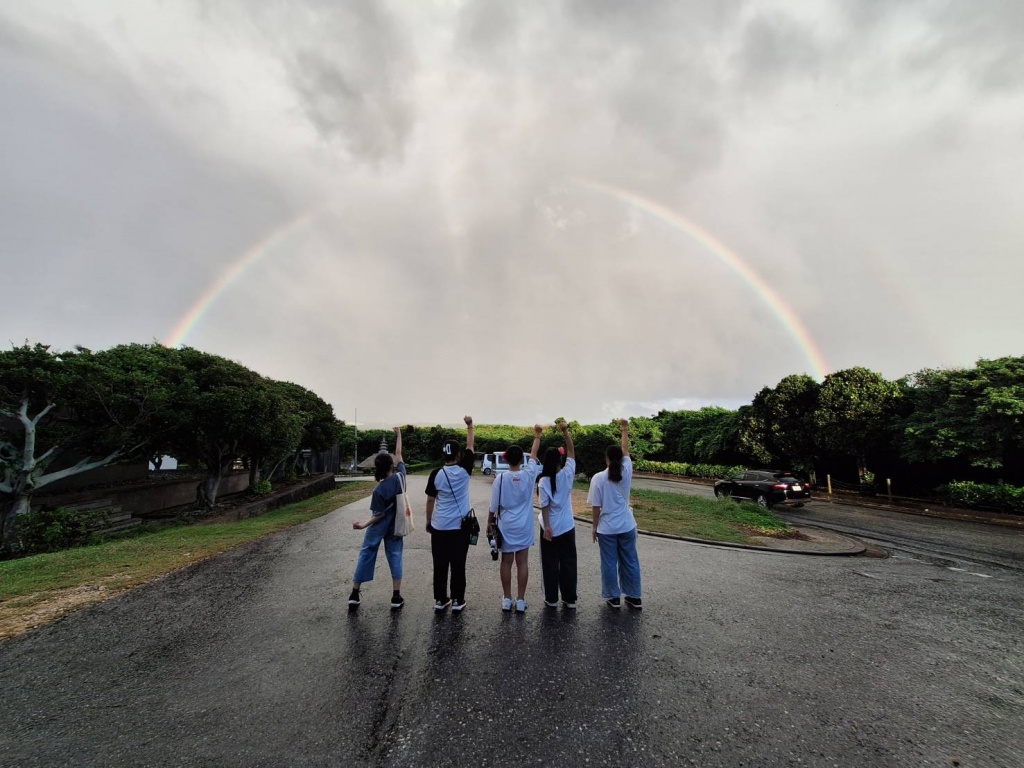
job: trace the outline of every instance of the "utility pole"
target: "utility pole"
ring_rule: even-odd
[[[354,426],[355,441],[354,452],[354,468],[358,467],[358,408],[355,409]]]

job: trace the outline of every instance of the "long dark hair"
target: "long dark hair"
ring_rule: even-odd
[[[608,470],[608,480],[615,482],[619,482],[623,479],[622,474],[622,468],[623,452],[621,446],[613,445],[606,448],[606,457],[609,463]]]
[[[561,455],[556,447],[550,447],[545,450],[543,461],[543,467],[540,477],[549,477],[551,486],[551,494],[554,495],[556,491],[556,476],[561,467]]]
[[[380,453],[375,457],[374,464],[374,472],[375,480],[379,482],[386,479],[394,463],[392,456],[386,453]]]

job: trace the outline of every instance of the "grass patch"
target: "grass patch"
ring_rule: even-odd
[[[374,485],[368,483],[351,483],[326,493],[257,517],[235,522],[191,525],[178,524],[150,533],[73,549],[0,562],[0,638],[11,636],[81,606],[100,601],[127,589],[280,530],[306,522],[371,494]]]
[[[682,494],[633,488],[630,500],[639,528],[655,532],[734,543],[753,543],[756,536],[784,537],[793,529],[770,512],[752,505]],[[586,504],[586,484],[577,483],[573,495],[574,510],[588,517],[591,508]]]

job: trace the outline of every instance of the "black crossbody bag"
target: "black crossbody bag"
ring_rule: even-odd
[[[471,507],[461,521],[461,530],[468,533],[470,538],[470,544],[475,546],[478,542],[480,527],[475,514],[475,510]],[[454,491],[451,482],[444,467],[441,468],[454,499],[455,497]]]

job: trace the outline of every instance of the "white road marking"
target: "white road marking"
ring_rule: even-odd
[[[964,573],[982,578],[993,578],[993,576],[986,574],[966,571],[966,569],[955,567],[948,566],[947,569],[952,571]]]

